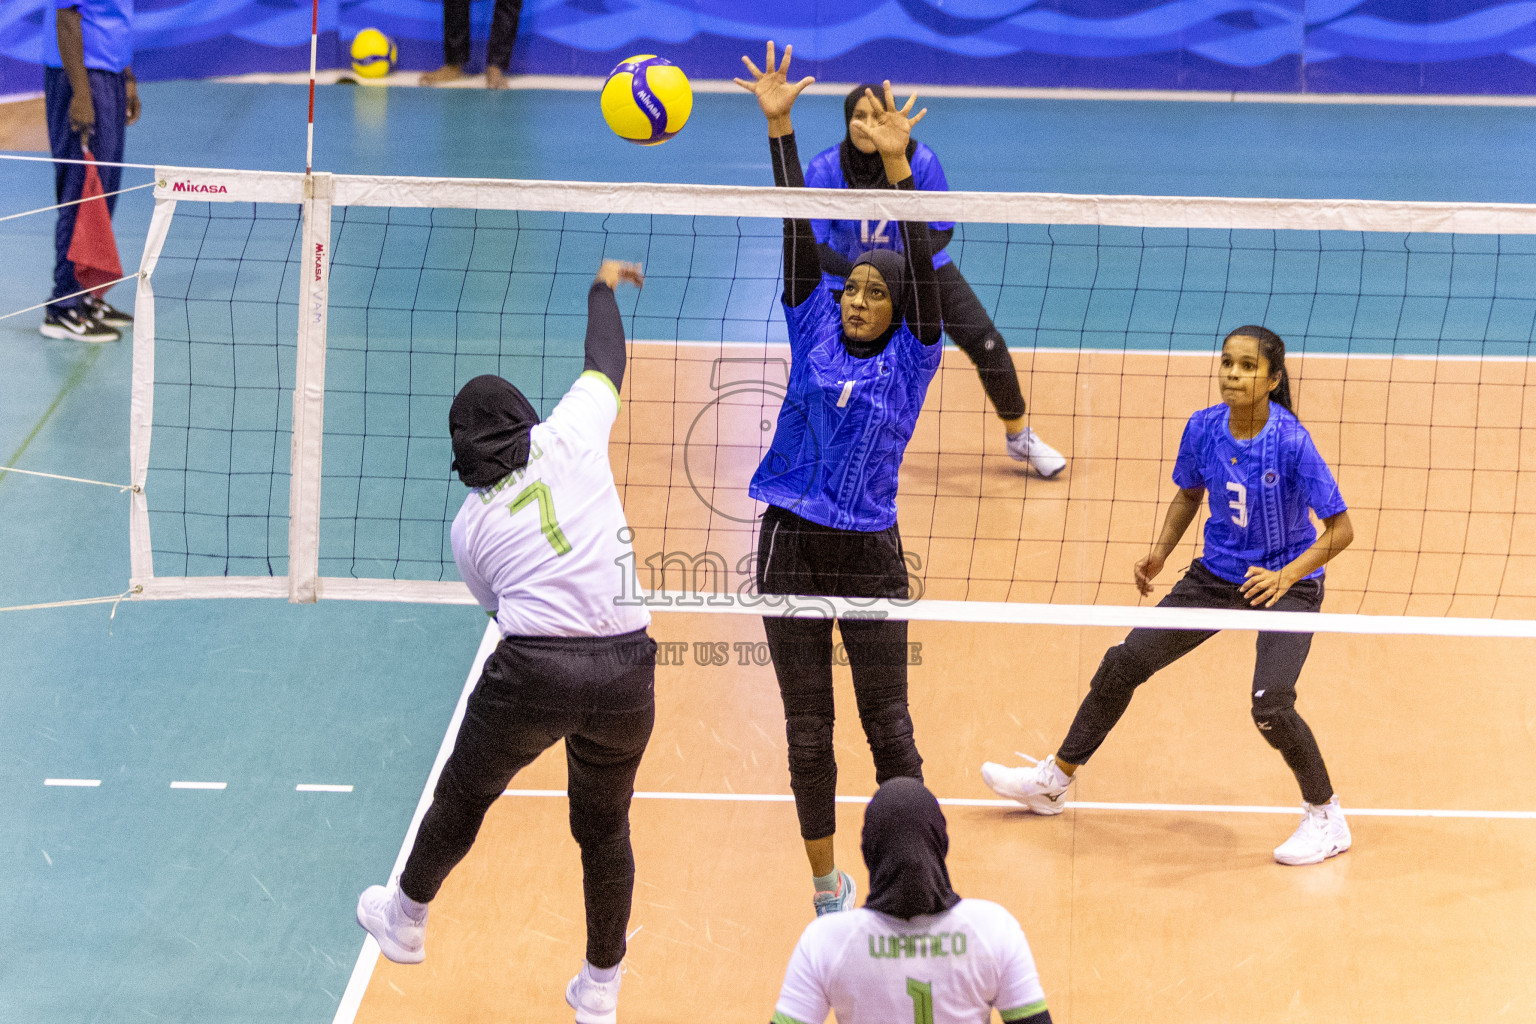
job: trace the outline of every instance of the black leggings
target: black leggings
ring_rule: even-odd
[[[833,746],[834,724],[832,618],[764,617],[764,628],[784,704],[790,775],[802,837],[812,841],[834,835],[837,770]],[[877,532],[844,531],[812,523],[785,510],[770,506],[764,515],[758,550],[758,593],[906,598],[910,589],[897,527]],[[841,618],[838,623],[851,672],[859,715],[874,759],[877,784],[899,775],[921,779],[922,760],[915,745],[907,698],[907,624],[905,620]]]
[[[975,365],[981,382],[999,417],[1006,420],[1024,416],[1026,409],[1016,371],[1004,340],[974,291],[952,262],[936,268],[945,330],[958,347],[964,351]]]
[[[623,959],[635,880],[628,815],[634,780],[654,722],[654,673],[656,644],[644,630],[609,638],[505,637],[493,652],[472,695],[452,753],[444,767],[399,883],[405,895],[419,902],[431,902],[451,870],[469,852],[486,813],[516,773],[563,737],[566,745],[571,832],[581,849],[587,932],[587,961],[597,968],[613,967]]]
[[[1333,796],[1333,789],[1319,747],[1308,725],[1295,710],[1297,681],[1310,649],[1312,633],[1259,632],[1253,681],[1252,716],[1264,739],[1280,753],[1295,776],[1307,803],[1324,804]],[[1197,647],[1217,631],[1137,628],[1105,655],[1056,757],[1075,766],[1087,763],[1125,712],[1137,687],[1157,672]],[[1158,607],[1250,608],[1238,585],[1214,575],[1197,559]],[[1298,581],[1271,609],[1281,611],[1319,611],[1324,590],[1321,578]]]
[[[496,0],[488,42],[486,66],[508,71],[520,19],[522,0]],[[470,62],[471,26],[470,0],[443,0],[444,40],[445,64],[464,66]]]

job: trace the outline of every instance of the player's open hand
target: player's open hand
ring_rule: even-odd
[[[800,92],[815,81],[813,77],[805,77],[795,84],[789,81],[788,74],[792,53],[792,46],[786,44],[782,62],[775,68],[775,44],[770,39],[766,46],[765,70],[761,70],[745,55],[741,58],[754,79],[750,82],[741,78],[732,79],[736,84],[755,95],[764,114],[771,121],[788,116]]]
[[[1240,588],[1241,592],[1253,607],[1272,607],[1291,587],[1293,582],[1284,570],[1270,570],[1255,566],[1250,566],[1245,575],[1245,581]]]
[[[597,273],[595,280],[606,285],[611,289],[615,289],[621,280],[642,288],[644,281],[642,264],[615,260],[603,260]]]
[[[880,154],[892,156],[904,154],[910,138],[910,130],[928,113],[925,107],[914,116],[910,115],[917,99],[915,93],[910,96],[903,107],[897,108],[891,84],[888,80],[883,83],[883,101],[867,88],[864,93],[875,109],[865,129]]]
[[[1164,567],[1165,559],[1154,553],[1150,553],[1135,564],[1133,571],[1133,577],[1138,590],[1143,597],[1151,595],[1153,587],[1153,581]]]

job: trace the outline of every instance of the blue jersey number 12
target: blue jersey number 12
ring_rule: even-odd
[[[892,240],[887,233],[889,220],[880,220],[876,222],[860,220],[860,242],[866,245],[883,245],[890,244]],[[872,222],[875,226],[873,231],[869,230]]]

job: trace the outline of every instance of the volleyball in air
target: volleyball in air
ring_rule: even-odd
[[[353,72],[365,79],[377,79],[388,75],[397,61],[398,55],[394,41],[375,28],[364,28],[353,39],[350,50]]]
[[[622,61],[609,76],[601,93],[600,104],[605,121],[619,137],[641,145],[657,145],[673,137],[685,124],[691,112],[693,97],[690,84],[683,71],[666,59],[653,55],[637,55]]]

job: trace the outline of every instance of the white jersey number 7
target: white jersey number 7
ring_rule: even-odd
[[[537,481],[524,488],[508,506],[509,514],[516,515],[521,509],[536,503],[539,510],[541,525],[541,531],[559,557],[568,554],[573,548],[558,525],[551,490],[545,481]]]

